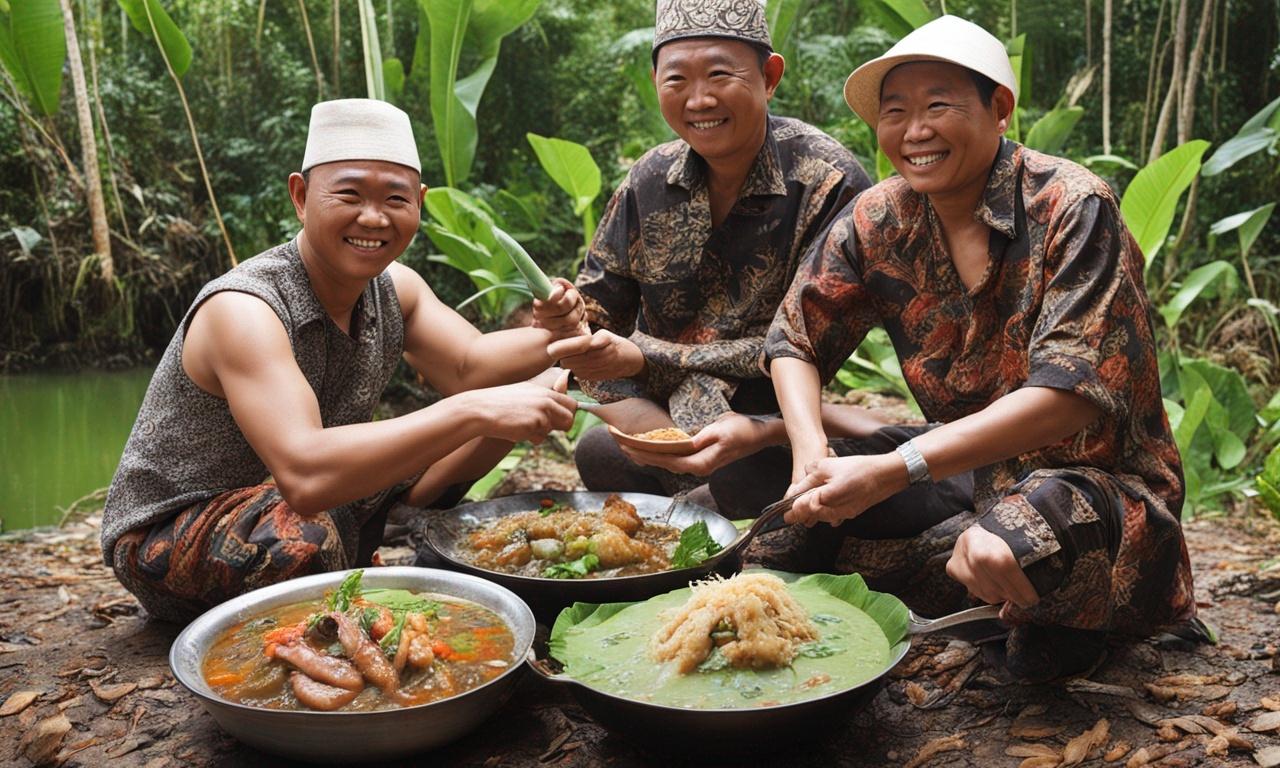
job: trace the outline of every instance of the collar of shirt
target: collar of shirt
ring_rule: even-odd
[[[786,195],[786,180],[783,173],[780,155],[774,133],[773,117],[769,116],[767,125],[765,140],[744,182],[739,198],[758,195]],[[666,174],[668,184],[680,186],[691,192],[706,185],[706,162],[685,143]]]
[[[984,223],[1003,234],[1012,241],[1017,239],[1017,224],[1016,217],[1019,186],[1018,159],[1022,147],[1006,138],[1002,139],[989,177],[984,195],[974,213],[974,218]]]
[[[289,282],[298,288],[304,295],[302,302],[295,302],[292,309],[299,328],[310,323],[331,320],[315,292],[305,265],[302,260],[297,237],[288,244],[287,252],[290,268]],[[352,330],[362,333],[367,329],[372,327],[376,319],[374,303],[372,294],[374,278],[364,289],[353,312]],[[331,325],[337,337],[353,338],[339,328],[335,323]]]

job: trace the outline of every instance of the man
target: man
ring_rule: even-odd
[[[584,390],[605,402],[637,397],[657,404],[663,419],[694,435],[695,455],[682,457],[620,449],[602,428],[591,430],[580,440],[575,457],[584,483],[592,490],[628,490],[667,495],[711,481],[694,499],[733,517],[755,515],[763,505],[778,499],[789,483],[785,430],[778,420],[749,417],[778,411],[771,387],[758,366],[763,336],[807,246],[840,208],[871,183],[854,157],[832,138],[799,121],[769,116],[768,103],[786,68],[782,57],[772,51],[763,7],[758,0],[660,0],[657,5],[653,77],[664,119],[681,139],[656,147],[634,165],[608,205],[577,280],[594,334],[557,343],[548,352],[584,381]],[[882,424],[854,408],[830,409],[829,428],[836,434],[866,434]]]
[[[1115,196],[1105,183],[1075,163],[1031,151],[1004,138],[1018,88],[1002,43],[972,23],[946,15],[914,31],[883,56],[858,68],[845,83],[846,101],[876,131],[880,146],[900,175],[871,188],[839,216],[802,265],[767,337],[767,358],[794,451],[793,492],[805,492],[785,518],[797,524],[759,542],[747,559],[763,566],[862,572],[872,582],[934,612],[955,610],[966,595],[1004,606],[1001,617],[1016,626],[1003,644],[989,644],[989,657],[1023,680],[1041,680],[1085,670],[1100,659],[1107,630],[1141,636],[1173,627],[1197,629],[1189,562],[1179,523],[1183,494],[1181,463],[1162,404],[1148,297],[1143,287],[1143,256],[1121,219]],[[932,427],[887,428],[833,459],[818,414],[820,389],[872,326],[887,328],[910,386]]]
[[[367,564],[380,543],[388,507],[398,499],[412,506],[451,505],[519,440],[540,440],[548,431],[571,426],[575,401],[541,383],[514,383],[548,369],[547,345],[581,323],[581,300],[563,279],[549,298],[534,305],[538,327],[483,334],[438,300],[418,274],[395,262],[418,230],[423,196],[418,156],[407,114],[382,101],[355,99],[319,103],[313,110],[302,171],[289,177],[289,192],[303,229],[295,240],[259,255],[205,286],[184,319],[157,368],[108,495],[102,533],[104,558],[124,585],[158,618],[183,622],[233,595],[297,576]],[[370,423],[375,404],[402,357],[446,398],[411,415]]]

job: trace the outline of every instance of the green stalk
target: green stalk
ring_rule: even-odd
[[[552,286],[548,278],[518,242],[499,227],[493,226],[493,232],[498,242],[507,253],[528,284],[533,295],[538,299],[545,300],[551,295]]]

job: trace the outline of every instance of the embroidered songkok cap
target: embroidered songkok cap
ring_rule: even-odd
[[[655,61],[658,49],[663,45],[674,40],[699,37],[715,37],[737,39],[772,51],[764,5],[760,0],[658,0],[657,5],[653,54]]]
[[[408,114],[388,102],[372,99],[342,99],[316,103],[312,110],[302,169],[303,173],[316,165],[340,161],[361,160],[387,161],[410,167],[421,174],[420,161]]]
[[[1004,45],[980,26],[951,15],[945,15],[918,28],[903,38],[883,55],[860,66],[847,79],[844,90],[846,101],[857,115],[875,129],[878,122],[882,81],[889,71],[902,64],[920,61],[933,61],[955,64],[986,76],[999,85],[1005,86],[1013,93],[1015,105],[1018,94],[1018,85]]]

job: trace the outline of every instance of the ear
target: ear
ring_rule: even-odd
[[[766,89],[766,98],[772,98],[775,90],[782,78],[785,70],[785,61],[783,57],[776,53],[771,53],[764,65],[764,73]]]
[[[420,208],[425,204],[425,196],[427,193],[429,188],[425,184],[421,184],[420,195]]]
[[[992,108],[995,114],[1001,136],[1008,130],[1014,106],[1015,99],[1011,90],[1003,85],[998,85],[992,97]]]
[[[301,223],[305,226],[305,200],[307,192],[307,184],[301,173],[294,172],[288,177],[288,186],[290,198],[294,206],[297,217]]]

